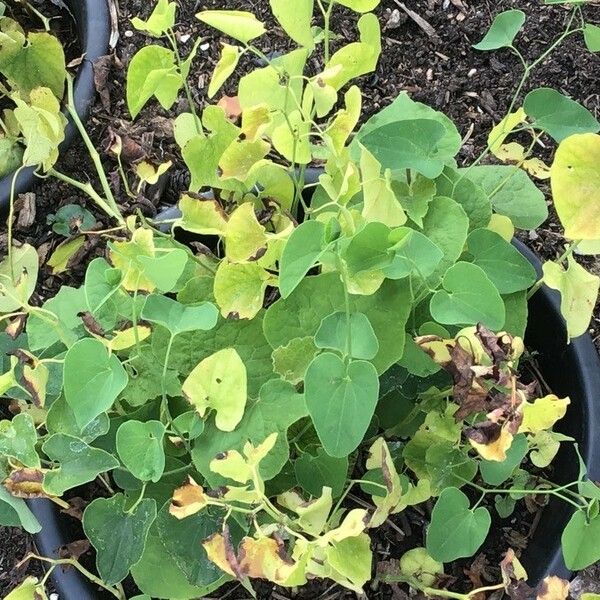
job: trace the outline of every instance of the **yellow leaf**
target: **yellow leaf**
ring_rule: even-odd
[[[551,173],[550,169],[541,159],[535,158],[524,160],[521,167],[531,175],[536,178],[541,180],[545,180],[551,178]]]
[[[14,590],[4,597],[4,600],[48,600],[43,585],[39,583],[37,578],[33,577],[28,577],[20,584]]]
[[[155,165],[147,161],[141,161],[136,167],[136,174],[140,180],[138,186],[138,193],[143,185],[144,184],[155,185],[159,179],[172,165],[171,161],[157,165]]]
[[[128,291],[134,291],[138,290],[142,291],[151,292],[156,288],[155,284],[143,274],[144,269],[139,260],[140,256],[154,257],[155,251],[153,236],[152,232],[148,229],[140,229],[133,231],[132,237],[131,241],[123,242],[115,242],[110,245],[110,258],[113,266],[121,270],[123,274],[122,286]]]
[[[566,321],[568,338],[577,337],[587,332],[597,299],[600,286],[600,278],[590,273],[580,265],[571,255],[568,260],[568,266],[566,270],[559,264],[552,262],[546,262],[543,266],[543,279],[545,284],[554,289],[559,290],[561,297],[561,312]]]
[[[346,143],[351,133],[357,125],[360,116],[362,105],[362,97],[360,89],[356,86],[352,86],[344,95],[345,108],[340,110],[336,115],[326,131],[326,136],[330,141],[330,145],[336,154],[340,154]]]
[[[296,513],[299,517],[297,521],[302,530],[314,536],[318,536],[326,526],[329,514],[331,511],[333,503],[332,496],[332,489],[329,487],[323,487],[321,497],[306,503],[301,496],[293,491],[286,492],[278,496],[277,500],[280,505],[289,510]]]
[[[552,428],[554,424],[565,416],[570,401],[569,397],[562,399],[552,393],[542,398],[536,399],[533,403],[527,402],[522,404],[523,414],[523,419],[518,433],[535,433]]]
[[[503,462],[507,459],[506,452],[512,446],[513,436],[510,432],[503,428],[498,439],[497,439],[489,444],[481,444],[469,438],[469,442],[482,458],[488,461]]]
[[[246,202],[238,207],[231,215],[225,232],[226,246],[226,256],[230,261],[235,263],[247,262],[258,258],[266,250],[267,240],[266,229],[257,221],[253,202]]]
[[[94,336],[102,342],[111,352],[115,352],[127,349],[146,339],[150,336],[152,330],[149,326],[142,325],[135,327],[130,327],[121,331],[116,332],[113,338],[109,339],[103,338],[99,336]]]
[[[248,179],[251,169],[267,155],[271,148],[269,143],[260,139],[253,141],[236,139],[230,144],[221,157],[219,161],[219,165],[222,179],[236,179],[239,181],[244,182]]]
[[[369,520],[369,516],[368,511],[361,509],[351,509],[346,515],[338,527],[324,534],[318,541],[319,545],[325,546],[331,543],[338,542],[350,537],[354,537],[359,535],[365,530]]]
[[[188,481],[182,486],[178,488],[173,492],[173,496],[169,508],[169,513],[176,518],[180,520],[196,513],[204,509],[210,503],[209,498],[205,493],[203,487],[199,485],[189,476]]]
[[[589,133],[570,136],[560,143],[551,170],[551,183],[554,203],[567,238],[575,240],[589,240],[600,239],[600,167],[600,135]]]
[[[174,226],[201,235],[224,235],[227,225],[227,216],[224,210],[220,204],[216,199],[202,196],[196,196],[189,194],[184,194],[179,202],[179,207],[182,215]]]
[[[211,471],[224,477],[240,483],[245,483],[252,480],[253,473],[251,467],[243,456],[236,450],[230,450],[219,455],[211,461],[209,467]]]
[[[490,147],[490,151],[497,157],[504,161],[502,149],[505,140],[512,131],[519,125],[526,121],[526,114],[523,108],[519,108],[517,111],[508,115],[493,128],[488,137],[488,143]]]
[[[218,91],[235,70],[240,58],[240,48],[223,42],[221,56],[215,67],[207,92],[208,98],[213,98]]]
[[[243,416],[247,398],[247,377],[246,368],[235,348],[225,348],[209,356],[200,362],[192,371],[183,383],[182,390],[184,395],[195,408],[202,418],[209,408],[214,409],[216,413],[215,424],[221,431],[233,431]]]
[[[243,537],[238,550],[239,570],[241,574],[251,578],[262,578],[278,584],[284,583],[294,570],[295,564],[286,554],[282,541],[268,537],[264,537],[257,540],[249,537]]]
[[[211,536],[202,542],[202,544],[206,552],[209,559],[223,571],[235,578],[237,574],[233,569],[230,563],[230,557],[236,560],[235,554],[230,542],[228,545],[223,535],[216,533]]]
[[[236,264],[224,260],[219,264],[214,281],[214,293],[215,299],[220,308],[223,317],[234,319],[253,319],[263,307],[264,295],[267,285],[272,278],[270,274],[256,263],[246,263]]]
[[[69,269],[69,262],[76,253],[81,249],[85,242],[85,236],[81,235],[71,239],[67,240],[61,243],[55,250],[47,262],[47,265],[52,268],[53,274],[59,274]]]
[[[245,109],[242,113],[242,133],[245,138],[250,141],[254,141],[261,136],[272,122],[269,106],[263,103]]]
[[[537,589],[537,600],[566,600],[569,596],[569,582],[555,576],[549,576],[544,579]]]
[[[23,367],[23,385],[32,398],[34,404],[38,407],[45,407],[46,392],[49,376],[48,368],[42,362],[35,361],[34,365],[25,364]]]
[[[490,221],[486,228],[499,234],[504,239],[510,243],[515,233],[515,228],[510,218],[506,216],[494,213],[491,217]]]

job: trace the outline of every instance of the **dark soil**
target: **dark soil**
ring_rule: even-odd
[[[363,78],[364,119],[389,103],[402,90],[408,91],[412,97],[450,115],[466,140],[458,160],[467,165],[484,149],[490,128],[504,116],[523,70],[517,58],[508,51],[479,53],[471,45],[479,41],[496,13],[511,8],[521,8],[529,17],[524,31],[517,39],[517,45],[528,60],[534,60],[564,29],[568,13],[560,6],[544,6],[537,0],[405,0],[406,7],[425,19],[432,29],[427,33],[392,0],[384,0],[377,10],[383,29],[383,55],[376,74]],[[134,16],[147,16],[153,4],[143,0],[118,0],[120,39],[113,56],[106,59],[98,70],[101,93],[87,128],[97,148],[104,148],[112,130],[122,136],[129,149],[131,162],[146,157],[161,161],[174,160],[172,173],[133,202],[122,192],[118,196],[126,211],[140,210],[152,218],[162,204],[172,203],[186,186],[185,170],[171,137],[170,113],[151,103],[133,124],[125,106],[124,83],[128,61],[139,48],[153,41],[134,31],[128,20]],[[195,13],[205,8],[249,9],[271,25],[262,47],[265,53],[285,51],[286,39],[272,22],[267,2],[254,0],[186,0],[180,3],[178,31],[183,54],[187,54],[199,34],[204,40],[191,77],[194,98],[201,107],[207,102],[205,91],[219,53],[220,38],[193,18]],[[577,99],[600,118],[600,56],[587,53],[580,35],[574,35],[536,70],[523,92],[542,86],[553,87]],[[78,191],[54,179],[41,182],[32,198],[20,200],[20,212],[15,230],[17,239],[37,246],[43,264],[62,239],[51,232],[45,218],[66,203],[84,204],[98,216],[98,230],[110,225]],[[30,548],[31,541],[12,528],[0,528],[0,594],[5,595],[26,573],[12,568]],[[373,545],[379,560],[395,556],[407,537],[419,536],[427,516],[414,511],[381,528]],[[77,257],[70,272],[55,276],[46,267],[39,291],[40,300],[54,293],[61,285],[80,282],[87,262],[104,251],[102,239],[93,236]],[[489,548],[491,559],[507,546],[520,547],[536,524],[536,512],[524,510],[502,525],[497,548]],[[563,252],[561,229],[554,215],[538,231],[524,234],[527,242],[545,258],[554,258]],[[58,169],[82,181],[95,180],[94,171],[81,143],[76,143],[58,164]],[[326,583],[302,591],[295,597],[304,600],[356,597]],[[484,583],[498,574],[490,571],[484,555],[465,574],[457,564],[453,578],[481,577]],[[355,38],[355,17],[340,9],[332,25],[346,40]],[[383,586],[369,591],[369,599],[406,598],[401,590]],[[260,589],[260,598],[278,600],[289,598],[289,593],[263,585]],[[239,586],[219,593],[221,599],[241,600],[247,597]],[[589,5],[584,9],[590,22],[600,24],[600,6]],[[600,349],[600,310],[590,329]],[[600,275],[600,260],[586,258],[581,261]],[[117,165],[103,152],[106,171],[114,173]],[[542,157],[551,158],[552,146],[538,148]],[[182,97],[174,113],[186,110],[188,104]],[[6,236],[0,233],[0,254],[5,250]],[[230,84],[222,91],[233,95],[236,86]],[[31,565],[30,574],[38,567]],[[250,63],[241,69],[256,66]]]

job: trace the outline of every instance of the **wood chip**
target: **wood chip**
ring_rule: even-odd
[[[438,43],[441,41],[437,33],[428,21],[427,21],[417,13],[410,9],[406,7],[404,3],[399,0],[394,0],[395,4],[400,8],[431,38],[434,43]]]

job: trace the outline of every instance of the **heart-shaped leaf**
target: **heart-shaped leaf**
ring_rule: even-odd
[[[493,330],[500,330],[503,326],[506,318],[504,304],[497,289],[480,267],[466,262],[459,262],[449,268],[444,277],[443,282],[444,290],[437,291],[431,299],[430,306],[431,314],[438,323],[453,325],[472,325],[480,323]]]
[[[512,46],[513,41],[525,23],[526,19],[525,13],[520,10],[507,10],[497,15],[492,23],[489,30],[481,41],[473,46],[476,49],[484,51],[495,50],[500,48]]]
[[[445,489],[440,495],[431,515],[431,522],[427,533],[426,544],[427,550],[433,559],[443,563],[450,562],[460,558],[473,556],[485,541],[491,524],[491,518],[487,508],[479,507],[474,510],[470,509],[468,497],[462,492],[456,488],[451,487]]]
[[[578,510],[571,518],[563,532],[561,540],[565,563],[568,568],[574,570],[582,570],[600,559],[600,545],[598,541],[600,534],[600,515],[590,520],[587,516],[584,511]]]
[[[158,482],[161,478],[165,467],[165,454],[163,444],[165,427],[161,422],[152,420],[145,422],[132,420],[122,423],[117,431],[116,440],[117,451],[124,465],[134,477],[142,481]]]
[[[379,382],[376,369],[372,364],[365,361],[354,361],[347,365],[334,353],[325,353],[316,357],[308,368],[305,379],[305,394],[307,407],[320,440],[327,454],[333,457],[342,458],[347,456],[356,449],[363,439],[371,420],[377,403],[379,388]]]

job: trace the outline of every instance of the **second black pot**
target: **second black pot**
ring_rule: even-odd
[[[74,17],[82,53],[84,57],[77,74],[74,84],[74,101],[77,112],[82,121],[85,122],[94,103],[96,93],[93,66],[94,61],[108,53],[111,28],[110,12],[108,4],[109,0],[64,0]],[[29,168],[21,171],[16,181],[15,190],[16,195],[31,191],[36,183],[35,168]],[[12,185],[15,173],[11,173],[0,180],[0,214],[5,216],[9,207]],[[77,135],[77,129],[70,118],[65,133],[65,139],[60,146],[60,153],[65,152]]]

